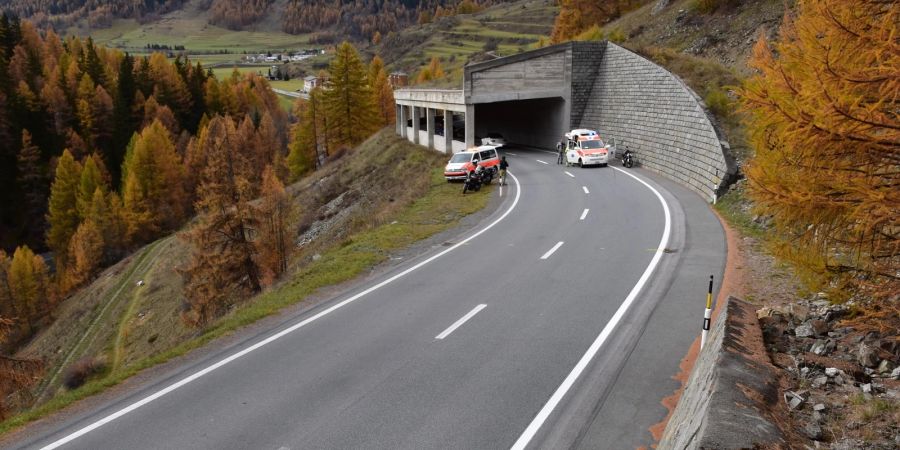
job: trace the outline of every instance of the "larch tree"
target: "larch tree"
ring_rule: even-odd
[[[58,270],[64,267],[67,261],[68,244],[71,237],[75,232],[80,221],[77,206],[77,199],[81,173],[81,167],[69,151],[65,150],[57,163],[54,181],[51,187],[47,218],[49,227],[47,234],[47,245],[54,253],[54,260]]]
[[[70,241],[69,252],[71,263],[67,266],[66,283],[66,290],[80,286],[91,278],[101,265],[104,251],[104,244],[101,231],[95,222],[89,219],[81,223]]]
[[[105,192],[108,190],[107,177],[104,173],[105,169],[102,165],[102,161],[96,154],[85,159],[82,168],[76,200],[77,208],[80,219],[84,219],[93,199],[94,192],[99,189]]]
[[[894,317],[894,321],[877,322],[895,327],[900,313],[897,295],[900,290],[900,121],[897,113],[900,96],[900,4],[875,0],[800,0],[795,17],[786,17],[778,42],[771,43],[762,36],[755,47],[750,63],[759,73],[747,81],[740,93],[749,117],[747,123],[755,155],[746,168],[752,198],[761,212],[772,216],[781,241],[777,254],[794,264],[802,278],[815,289],[831,287],[836,293],[847,293],[860,288],[874,299],[884,299],[873,306],[878,317]]]
[[[244,152],[236,146],[237,141],[235,125],[230,117],[217,117],[209,121],[203,145],[207,150],[207,163],[202,172],[195,208],[199,215],[198,223],[183,236],[192,247],[192,258],[188,266],[182,270],[185,294],[189,309],[182,315],[185,322],[193,326],[202,326],[225,311],[229,305],[261,289],[259,270],[255,261],[255,247],[252,241],[255,231],[257,215],[250,203],[252,199],[248,178],[251,166]]]
[[[334,131],[334,141],[337,146],[355,146],[370,136],[375,130],[377,118],[372,98],[372,92],[367,79],[367,70],[354,46],[346,41],[338,46],[334,59],[329,68],[330,77],[328,83],[329,88],[324,94],[324,102],[330,129]]]
[[[555,44],[568,41],[594,25],[603,25],[617,18],[626,12],[646,2],[642,0],[561,0],[559,13],[555,21],[551,36],[551,43]]]
[[[317,169],[320,161],[328,154],[328,138],[326,116],[322,99],[322,91],[317,87],[310,92],[308,101],[300,100],[296,104],[294,112],[298,120],[292,131],[292,136],[287,163],[291,176],[291,181],[295,181],[308,172]]]
[[[7,418],[9,408],[6,402],[12,395],[30,388],[38,381],[44,365],[38,360],[32,359],[22,359],[0,354],[0,421]],[[0,316],[0,346],[8,341],[9,336],[15,331],[15,322],[10,318]]]
[[[26,246],[21,246],[16,249],[11,260],[7,275],[9,288],[15,310],[24,324],[30,328],[41,315],[50,309],[50,302],[48,296],[48,271],[46,265],[41,257],[34,254],[32,250]]]
[[[287,268],[292,242],[290,231],[291,225],[295,219],[295,211],[289,195],[278,178],[272,166],[267,166],[264,171],[262,183],[261,202],[259,209],[259,229],[255,243],[257,250],[257,260],[260,268],[263,285],[270,285],[284,273]]]
[[[175,229],[183,223],[188,210],[184,168],[172,142],[170,133],[159,120],[155,120],[151,125],[144,129],[135,143],[131,157],[126,157],[127,165],[123,170],[127,177],[123,184],[124,217],[127,225],[129,242],[145,242],[158,236],[160,232]]]
[[[375,56],[370,64],[369,71],[369,83],[372,88],[373,96],[373,101],[378,112],[379,120],[378,126],[389,126],[394,124],[396,119],[395,114],[395,102],[392,88],[389,82],[388,75],[380,57]]]

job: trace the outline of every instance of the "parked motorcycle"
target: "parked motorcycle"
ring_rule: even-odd
[[[463,194],[465,194],[469,191],[479,191],[482,185],[482,178],[484,172],[472,171],[468,173],[464,182]]]
[[[634,156],[632,152],[630,150],[626,149],[622,156],[622,162],[624,167],[629,168],[633,167],[634,163]]]

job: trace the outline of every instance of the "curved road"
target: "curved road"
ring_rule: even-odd
[[[652,443],[646,428],[666,416],[658,401],[677,387],[670,378],[699,328],[707,275],[720,274],[724,263],[724,238],[716,220],[699,197],[648,172],[613,168],[581,169],[555,165],[555,155],[521,148],[506,150],[516,180],[504,189],[496,212],[456,240],[456,246],[433,251],[301,315],[296,320],[183,368],[128,396],[74,417],[22,446],[29,448],[134,449],[147,448],[271,449],[400,448],[625,448]],[[713,233],[709,240],[692,234],[696,230]],[[593,344],[596,355],[585,356]]]

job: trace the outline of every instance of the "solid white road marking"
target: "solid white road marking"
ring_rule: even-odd
[[[545,165],[547,165],[550,163],[540,160],[535,160],[538,162]]]
[[[573,178],[575,178],[575,176],[571,173],[567,171],[564,172],[564,173],[569,176]]]
[[[549,258],[553,253],[561,247],[564,243],[563,241],[560,241],[553,247],[543,255],[540,259],[545,260]]]
[[[440,340],[445,338],[471,318],[488,305],[484,304],[480,304],[473,309],[441,333],[434,338]]]
[[[586,352],[521,435],[511,448],[513,450],[520,450],[524,449],[587,366],[594,357],[623,317],[658,265],[670,236],[671,228],[671,216],[669,207],[662,195],[654,188],[646,182],[626,171],[614,167],[615,170],[622,172],[638,181],[652,191],[659,200],[663,207],[665,222],[663,234],[660,241],[659,248],[640,278],[613,316]]]
[[[508,153],[508,152],[505,154],[512,156],[518,156],[518,154],[514,153]]]
[[[583,190],[585,194],[589,194],[590,192],[587,187],[588,186],[583,186]]]
[[[357,300],[374,291],[399,279],[462,246],[494,227],[508,216],[518,204],[522,190],[516,177],[510,173],[510,176],[519,188],[510,207],[498,218],[481,230],[456,244],[399,273],[316,314],[251,346],[162,389],[92,423],[45,446],[41,450],[52,450],[78,438],[139,408],[180,388],[242,357],[291,333],[340,308]]]
[[[589,209],[584,209],[584,210],[581,215],[579,220],[584,221],[587,215],[588,215]]]

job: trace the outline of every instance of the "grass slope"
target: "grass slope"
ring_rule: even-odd
[[[310,237],[310,230],[319,230],[312,240],[304,240],[287,275],[278,283],[251,299],[235,305],[228,314],[201,330],[185,327],[179,316],[182,306],[181,279],[176,270],[189,258],[187,246],[177,238],[168,238],[151,245],[106,271],[98,279],[65,302],[52,326],[43,332],[19,354],[59,360],[60,343],[79,342],[93,328],[99,329],[88,345],[78,345],[67,361],[75,361],[83,357],[101,357],[110,362],[108,371],[76,390],[50,389],[55,395],[43,404],[0,423],[1,434],[117,384],[143,370],[184,354],[234,330],[277,312],[287,306],[302,302],[318,290],[344,282],[366,273],[416,242],[457,225],[462,218],[483,208],[493,193],[491,188],[463,197],[459,185],[445,183],[441,170],[447,156],[411,144],[385,129],[356,149],[291,187],[292,194],[302,211],[298,232]],[[122,290],[111,308],[102,308],[116,289]],[[144,279],[144,286],[135,286],[135,279]]]

